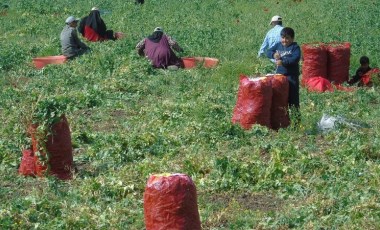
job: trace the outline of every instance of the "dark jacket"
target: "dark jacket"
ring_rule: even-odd
[[[295,42],[294,42],[287,47],[285,47],[280,43],[278,43],[273,47],[267,51],[267,57],[273,59],[274,55],[277,51],[280,55],[280,59],[282,60],[282,66],[278,66],[277,69],[276,73],[285,75],[286,76],[292,76],[292,78],[298,77],[300,73],[299,68],[299,63],[301,56],[301,51],[299,45]]]
[[[369,68],[365,69],[361,67],[360,66],[357,70],[355,75],[351,77],[353,78],[352,79],[348,81],[348,84],[352,85],[360,81],[363,75],[365,74],[373,68],[367,67]]]

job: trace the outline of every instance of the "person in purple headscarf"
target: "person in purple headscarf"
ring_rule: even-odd
[[[136,49],[139,55],[147,57],[151,62],[153,67],[157,68],[170,69],[174,69],[183,68],[183,63],[181,58],[177,57],[173,50],[179,52],[183,52],[183,50],[178,44],[175,40],[168,35],[164,33],[161,27],[156,27],[151,35],[147,37],[142,40],[136,45]]]

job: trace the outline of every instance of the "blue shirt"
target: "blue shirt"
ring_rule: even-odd
[[[283,46],[281,42],[279,43],[278,43],[273,47],[267,51],[267,57],[270,58],[274,58],[274,55],[277,51],[280,55],[280,58],[282,62],[282,66],[278,66],[276,73],[282,74],[286,76],[288,76],[288,80],[291,81],[295,81],[292,83],[294,83],[298,82],[298,77],[300,73],[299,70],[299,63],[301,56],[301,51],[299,45],[295,42],[291,43],[288,47]]]
[[[281,42],[281,31],[283,28],[283,26],[281,25],[277,25],[275,26],[267,32],[267,33],[262,44],[258,53],[258,57],[259,57],[263,54],[265,54],[266,50],[271,48],[279,42]]]

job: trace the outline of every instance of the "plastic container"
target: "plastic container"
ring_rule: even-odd
[[[184,66],[184,68],[187,69],[193,68],[197,66],[197,63],[196,58],[192,57],[186,57],[182,58],[182,59]]]
[[[214,68],[218,65],[219,61],[219,60],[215,58],[206,57],[204,58],[204,62],[203,66],[206,68]]]
[[[60,56],[51,56],[41,57],[33,58],[33,62],[35,66],[37,69],[41,69],[45,66],[49,64],[62,64],[66,62],[67,58],[67,57],[63,55],[58,55]]]

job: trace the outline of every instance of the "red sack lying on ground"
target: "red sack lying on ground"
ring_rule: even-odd
[[[372,86],[372,78],[377,77],[379,81],[380,79],[380,70],[377,68],[373,68],[375,69],[372,69],[362,76],[361,81],[360,80],[361,85],[368,86]]]
[[[290,125],[290,121],[288,111],[289,84],[286,76],[282,75],[277,75],[277,74],[272,77],[270,77],[271,81],[272,89],[272,93],[271,114],[270,119],[271,123],[271,127],[275,130],[288,127]]]
[[[44,144],[48,153],[48,157],[47,166],[45,162],[41,162],[39,158],[36,153],[39,152],[42,156],[46,156],[39,142],[37,135],[37,125],[31,125],[29,128],[29,133],[31,134],[32,142],[32,150],[35,156],[36,168],[36,174],[39,176],[43,176],[43,175],[47,169],[49,164],[49,174],[55,176],[60,179],[66,180],[72,178],[71,170],[73,166],[73,159],[72,150],[71,135],[68,122],[65,116],[63,114],[60,121],[52,125],[50,130],[50,134],[48,135]]]
[[[35,160],[33,151],[30,149],[26,149],[22,151],[22,155],[23,154],[20,166],[18,172],[20,175],[29,176],[35,176],[36,174]]]
[[[242,75],[240,77],[240,83],[238,91],[238,96],[236,104],[234,110],[232,118],[232,123],[238,123],[245,129],[250,129],[253,124],[259,124],[271,128],[270,120],[272,97],[272,89],[271,82],[270,78],[263,77],[250,79],[246,76]]]
[[[305,83],[305,87],[309,90],[307,91],[316,92],[327,92],[325,91],[333,92],[334,90],[333,86],[330,82],[330,81],[320,76],[316,77],[309,78]]]
[[[311,43],[309,44],[305,44],[301,46],[303,55],[302,76],[302,84],[304,84],[307,79],[312,78],[310,77],[321,76],[327,78],[327,51],[325,45],[322,43]]]
[[[340,43],[337,42],[327,43],[326,45],[328,61],[327,64],[327,79],[334,83],[335,84],[341,84],[344,82],[348,81],[349,77],[350,55],[350,43],[346,42]]]
[[[147,230],[165,230],[170,229],[193,230],[201,230],[201,224],[198,210],[196,188],[191,178],[184,174],[162,174],[160,175],[152,175],[148,180],[144,194],[144,211],[145,225]]]

